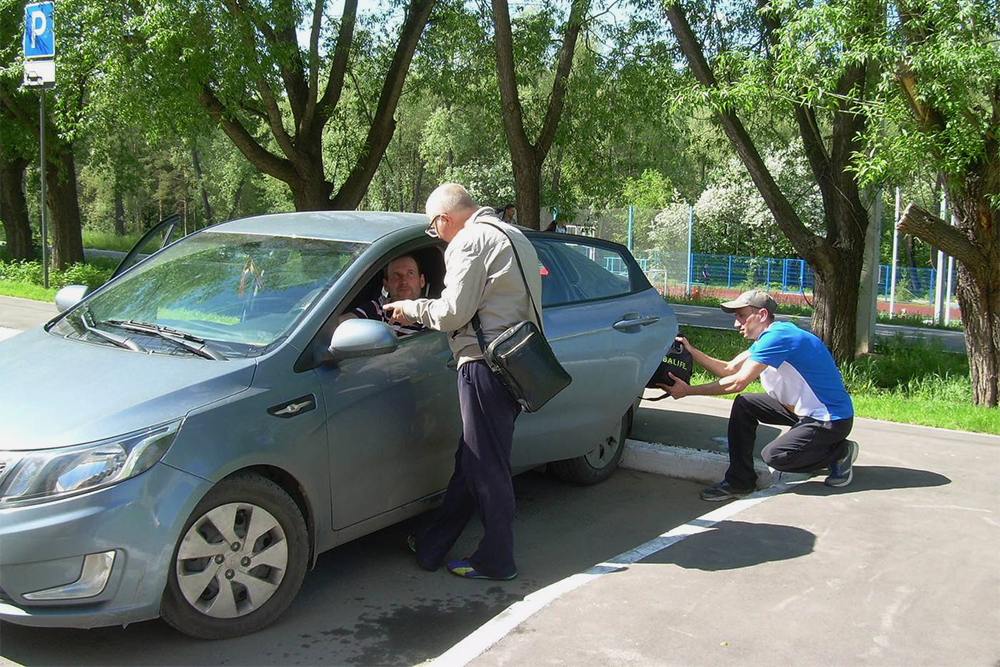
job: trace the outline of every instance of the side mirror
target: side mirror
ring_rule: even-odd
[[[336,362],[352,358],[369,357],[394,352],[398,346],[398,340],[394,331],[386,324],[380,321],[360,319],[348,319],[338,325],[333,334],[329,348],[320,353],[317,363]]]
[[[83,299],[91,290],[90,286],[80,285],[70,285],[62,288],[58,291],[55,297],[55,304],[59,312],[64,312],[73,307]]]

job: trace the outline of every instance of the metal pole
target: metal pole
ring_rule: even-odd
[[[45,99],[46,95],[45,88],[40,88],[40,105],[39,109],[40,129],[40,228],[42,251],[43,277],[44,288],[49,289],[49,266],[47,242],[46,203],[46,170],[45,147]]]
[[[890,293],[889,314],[890,318],[893,316],[896,291],[897,271],[898,245],[898,230],[896,226],[899,222],[901,197],[901,188],[897,186],[895,200],[895,208],[893,234],[892,257],[890,284]]]
[[[632,251],[633,233],[633,206],[629,204],[628,209],[628,228],[627,243],[627,247],[630,252]]]
[[[950,322],[951,301],[953,285],[953,280],[954,258],[951,256],[948,257],[947,280],[947,286],[944,311],[944,322],[947,326]],[[951,217],[951,222],[952,226],[955,226],[957,221],[953,213]]]
[[[942,320],[942,306],[944,282],[945,260],[945,255],[943,251],[939,249],[937,253],[936,274],[934,288],[934,322],[939,324]],[[943,220],[946,219],[947,211],[947,196],[945,192],[942,192],[939,217]]]
[[[688,228],[687,251],[687,271],[686,294],[689,298],[691,295],[691,287],[693,267],[692,246],[692,241],[693,219],[694,215],[693,210],[693,205],[689,205],[689,221]]]

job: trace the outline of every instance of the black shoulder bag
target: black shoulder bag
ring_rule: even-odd
[[[496,374],[526,412],[535,412],[571,383],[572,379],[559,362],[545,337],[536,324],[529,320],[522,321],[510,327],[486,345],[477,311],[471,321],[486,362],[491,371]],[[508,239],[537,320],[541,323],[541,318],[527,282],[524,271],[513,241],[501,227],[487,222],[480,222],[476,224],[487,224],[501,231]]]

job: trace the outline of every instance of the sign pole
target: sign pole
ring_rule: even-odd
[[[45,142],[45,102],[46,92],[44,87],[39,90],[40,100],[39,112],[40,132],[40,230],[42,250],[43,282],[45,288],[49,289],[49,269],[47,236],[46,213],[47,204],[46,199],[46,165]]]
[[[47,230],[45,126],[45,111],[46,89],[55,85],[55,45],[53,17],[54,3],[50,0],[25,4],[23,45],[24,67],[24,87],[39,89],[40,184],[40,231],[42,251],[43,283],[45,288],[49,288],[49,260]]]

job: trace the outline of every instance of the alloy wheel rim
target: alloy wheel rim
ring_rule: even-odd
[[[277,519],[265,509],[251,503],[228,503],[211,509],[193,523],[184,536],[179,547],[175,565],[177,582],[183,597],[193,608],[210,617],[224,619],[244,616],[263,606],[278,589],[287,571],[288,551],[286,535]]]
[[[585,459],[594,469],[602,469],[608,466],[614,459],[619,449],[622,445],[621,438],[623,431],[623,424],[620,422],[613,435],[610,435],[595,448],[585,455]]]

